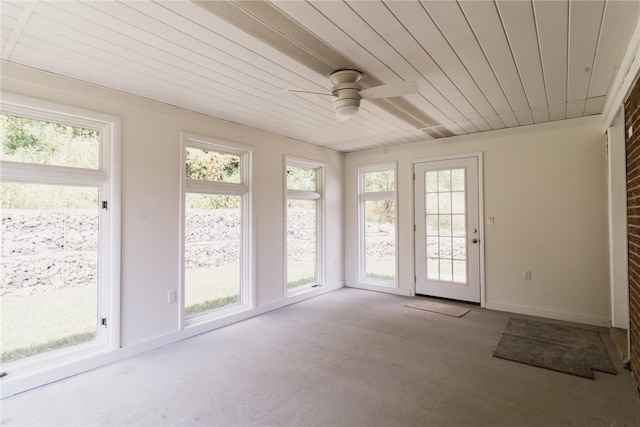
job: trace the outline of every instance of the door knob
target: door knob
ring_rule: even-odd
[[[474,238],[474,239],[471,240],[471,242],[475,244],[478,243],[479,240]]]

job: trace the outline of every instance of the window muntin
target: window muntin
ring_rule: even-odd
[[[0,114],[0,160],[30,164],[36,164],[91,169],[98,170],[100,165],[101,138],[99,130],[82,127],[7,114]]]
[[[183,198],[182,203],[184,215],[183,236],[183,262],[182,309],[185,325],[219,317],[250,306],[249,283],[249,170],[250,152],[248,148],[206,137],[184,133],[183,138],[183,166],[186,173],[183,177]]]
[[[287,194],[286,217],[287,246],[286,251],[287,293],[291,296],[322,284],[322,219],[323,197],[322,193],[323,165],[318,163],[288,158],[286,170],[286,190]]]
[[[396,206],[395,179],[396,173],[395,164],[384,164],[359,168],[359,185],[360,193],[359,210],[360,226],[359,230],[360,278],[362,282],[387,286],[394,286],[396,282],[397,259],[396,242]]]

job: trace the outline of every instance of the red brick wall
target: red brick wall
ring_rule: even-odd
[[[636,382],[640,388],[640,83],[636,82],[628,99],[625,103],[625,126],[627,167],[627,198],[628,220],[629,262],[629,312],[630,316],[631,366]],[[628,138],[628,131],[632,125],[633,129],[632,135]]]

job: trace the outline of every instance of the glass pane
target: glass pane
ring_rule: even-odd
[[[436,171],[430,171],[425,173],[425,180],[426,192],[437,192],[438,190],[438,172]]]
[[[465,191],[465,169],[453,169],[451,172],[451,191]]]
[[[438,209],[439,213],[443,214],[451,213],[451,193],[448,192],[438,193],[439,204],[439,208]]]
[[[393,170],[386,170],[388,171],[365,172],[364,175],[364,192],[379,192],[394,191],[395,187],[395,174]]]
[[[99,169],[100,151],[100,132],[96,130],[8,115],[0,114],[0,141],[2,148],[0,155],[0,160],[16,162],[93,169]]]
[[[185,314],[193,315],[240,302],[241,272],[241,237],[242,221],[240,196],[186,193],[185,201]]]
[[[317,169],[292,166],[287,166],[287,189],[311,191],[317,191]]]
[[[466,236],[466,232],[465,215],[453,215],[451,216],[452,222],[452,235],[457,236]]]
[[[452,243],[453,241],[453,248],[452,257],[455,259],[461,260],[465,260],[466,258],[466,238],[462,237],[464,238],[453,238]]]
[[[465,192],[452,192],[451,195],[451,213],[465,214]]]
[[[452,261],[449,259],[440,259],[439,267],[440,269],[440,280],[445,281],[452,281]]]
[[[427,235],[433,236],[437,236],[438,235],[439,227],[439,216],[437,215],[427,215],[426,218],[426,231]]]
[[[187,147],[186,150],[186,177],[190,179],[215,182],[242,183],[241,170],[241,159],[238,155],[223,153],[216,151]]]
[[[0,344],[2,362],[8,362],[94,340],[97,332],[98,306],[98,281],[99,191],[94,187],[87,187],[2,183],[0,187],[2,198],[2,249],[0,271],[0,310],[2,314]]]
[[[425,204],[426,202],[425,212],[429,214],[437,214],[438,212],[438,196],[437,192],[432,194],[426,194],[425,197]]]
[[[451,238],[442,238],[441,236],[440,241],[439,254],[439,258],[452,258],[452,242]]]
[[[427,278],[431,280],[438,280],[440,276],[439,271],[439,260],[436,258],[428,258],[427,261]]]
[[[427,237],[427,247],[426,254],[427,252],[427,257],[437,258],[439,253],[439,238],[437,237]]]
[[[316,269],[317,263],[317,201],[313,200],[288,200],[287,205],[287,283],[289,289],[317,283],[317,273]]]
[[[386,280],[394,280],[396,269],[395,236],[395,203],[391,200],[365,201],[365,276],[371,278]]]
[[[451,216],[449,215],[440,215],[439,218],[439,235],[442,236],[451,236]]]
[[[438,191],[451,191],[451,175],[450,170],[442,170],[438,171]]]
[[[453,281],[461,283],[467,283],[466,261],[454,260],[453,263]]]

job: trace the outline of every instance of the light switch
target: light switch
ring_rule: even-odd
[[[488,225],[494,225],[494,218],[493,216],[489,216],[487,220],[488,221]]]

